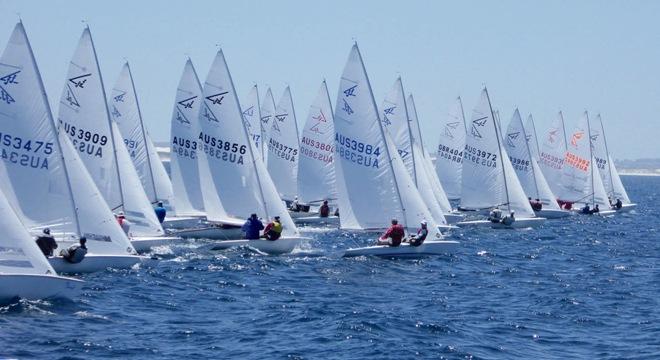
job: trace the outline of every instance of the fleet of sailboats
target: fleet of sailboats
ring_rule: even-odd
[[[593,125],[586,111],[572,132],[566,133],[562,112],[539,144],[532,115],[524,122],[517,108],[505,133],[485,87],[468,122],[459,96],[442,120],[435,164],[426,148],[414,98],[405,92],[400,76],[378,108],[358,44],[352,46],[340,80],[334,108],[324,79],[299,132],[290,86],[286,86],[277,105],[269,87],[262,99],[255,84],[241,106],[223,51],[219,50],[202,85],[191,60],[187,58],[177,87],[170,122],[170,171],[168,175],[144,123],[132,71],[127,61],[107,98],[89,26],[84,29],[69,66],[55,121],[23,24],[18,22],[0,59],[0,125],[2,160],[0,166],[0,224],[6,232],[0,243],[0,302],[15,298],[72,297],[79,290],[82,281],[57,275],[131,267],[146,259],[137,253],[187,238],[213,239],[212,249],[246,246],[268,254],[290,253],[307,241],[296,224],[338,226],[344,230],[370,234],[383,231],[393,218],[399,220],[409,235],[422,226],[428,227],[427,239],[420,244],[374,245],[346,249],[344,256],[376,256],[399,257],[452,254],[460,244],[442,234],[457,226],[487,226],[497,228],[532,228],[542,225],[547,218],[565,217],[586,206],[600,208],[600,216],[634,209],[611,158],[600,114]],[[45,257],[33,239],[42,232],[50,232],[64,248],[86,239],[88,251],[83,261],[74,263],[57,254]],[[243,239],[242,225],[252,213],[265,220],[280,219],[283,234],[278,240]],[[164,222],[157,218],[152,205],[162,203],[168,212]],[[329,216],[318,215],[321,204],[337,211]],[[492,210],[503,213],[507,221],[492,218]],[[130,227],[120,226],[119,214],[126,216]],[[303,206],[303,211],[291,212],[288,206]]]

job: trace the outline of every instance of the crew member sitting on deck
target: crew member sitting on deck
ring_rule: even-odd
[[[120,226],[125,233],[127,237],[130,237],[129,232],[131,223],[126,219],[124,214],[123,212],[119,212],[119,214],[115,216]]]
[[[327,200],[324,200],[322,205],[320,206],[319,211],[319,217],[329,217],[330,209]]]
[[[515,222],[514,211],[511,211],[510,215],[503,218],[502,217],[501,223],[504,225],[509,226],[513,224]]]
[[[37,237],[36,242],[43,254],[47,257],[53,256],[53,252],[58,246],[53,236],[51,236],[49,228],[43,228],[43,234]]]
[[[412,246],[420,246],[425,240],[428,235],[428,232],[427,225],[426,221],[422,221],[421,223],[421,227],[422,228],[418,229],[417,234],[413,235],[410,236],[408,240],[404,240],[402,241],[407,242]]]
[[[592,209],[590,213],[593,214],[599,213],[599,205],[597,204],[596,203],[593,209]]]
[[[264,234],[262,237],[268,240],[274,241],[279,239],[281,235],[283,227],[280,221],[280,217],[279,216],[275,216],[272,222],[269,223],[264,230]]]
[[[289,209],[290,210],[294,212],[298,212],[301,210],[300,207],[299,201],[297,196],[295,196],[293,201],[292,201],[291,205]]]
[[[405,236],[405,232],[403,226],[399,225],[397,219],[391,219],[391,225],[383,235],[377,240],[377,245],[387,245],[395,247],[400,245],[404,236]]]
[[[492,210],[489,215],[489,220],[494,223],[498,223],[501,221],[502,217],[502,211],[498,208],[496,208]]]
[[[584,214],[590,214],[592,213],[589,204],[585,204],[585,206],[581,209],[581,213]]]
[[[534,199],[536,200],[532,201],[531,197],[528,198],[530,205],[534,211],[538,211],[542,210],[542,204],[539,199]]]
[[[616,200],[615,206],[614,204],[615,209],[619,210],[621,209],[623,205],[621,200],[618,197]]]
[[[264,229],[263,223],[258,219],[256,214],[254,212],[247,220],[244,224],[241,229],[244,233],[244,238],[251,240],[259,239],[260,235],[260,231]]]
[[[72,263],[80,263],[84,258],[87,253],[86,240],[84,236],[79,238],[79,244],[75,244],[71,246],[67,249],[63,249],[60,254],[67,262]]]
[[[158,219],[161,224],[163,223],[166,216],[167,211],[166,210],[163,206],[163,202],[161,201],[160,200],[157,204],[157,206],[154,210]]]

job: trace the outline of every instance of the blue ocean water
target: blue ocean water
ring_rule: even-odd
[[[154,251],[162,260],[131,270],[113,270],[82,276],[86,283],[83,294],[74,301],[21,301],[0,308],[0,358],[135,359],[223,358],[350,359],[364,358],[395,359],[420,358],[553,359],[576,358],[660,358],[660,222],[660,177],[623,177],[628,193],[639,205],[636,212],[608,218],[577,216],[567,221],[549,221],[541,229],[516,231],[477,229],[456,230],[451,237],[461,240],[461,248],[455,256],[400,260],[372,258],[340,259],[342,249],[369,243],[371,239],[340,231],[309,230],[307,234],[314,238],[308,249],[288,256],[264,256],[245,249],[207,252],[204,240]]]

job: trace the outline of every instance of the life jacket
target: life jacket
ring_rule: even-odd
[[[274,220],[272,224],[271,230],[277,233],[281,233],[283,228],[281,222],[275,221]]]

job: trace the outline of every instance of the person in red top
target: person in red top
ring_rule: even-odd
[[[404,236],[405,236],[405,232],[403,226],[398,224],[398,220],[392,218],[391,225],[383,235],[377,240],[377,245],[387,245],[395,247],[400,245]]]

